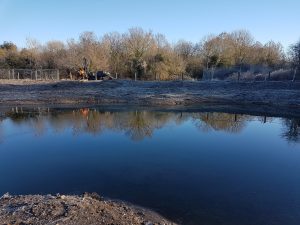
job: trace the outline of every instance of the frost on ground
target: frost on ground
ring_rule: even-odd
[[[269,107],[271,111],[300,111],[300,82],[292,82],[288,81],[282,82],[271,81],[263,82],[244,82],[206,81],[133,81],[125,80],[91,81],[86,82],[76,81],[35,81],[27,80],[20,81],[0,80],[0,105],[5,106],[40,105],[77,105],[81,104],[90,105],[117,105],[119,104],[145,106],[174,106],[201,105],[208,104],[232,106],[242,109],[247,108],[247,110],[256,110],[263,107]]]

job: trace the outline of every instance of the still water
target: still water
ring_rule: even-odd
[[[153,209],[170,219],[183,224],[198,224],[213,225],[218,224],[242,225],[264,224],[300,225],[300,120],[296,118],[277,118],[210,112],[176,112],[137,110],[105,110],[91,109],[8,109],[0,113],[0,195],[8,192],[12,194],[45,194],[49,193],[80,194],[84,192],[97,192],[106,197],[123,200]]]

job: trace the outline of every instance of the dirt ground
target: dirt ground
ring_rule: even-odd
[[[158,214],[146,209],[130,205],[126,203],[102,199],[98,194],[87,194],[87,193],[81,196],[69,196],[59,195],[55,196],[49,195],[37,195],[11,196],[7,194],[1,197],[0,202],[0,224],[11,225],[84,225],[105,225],[109,224],[122,225],[164,225],[176,224],[167,220]]]
[[[206,81],[169,81],[162,82],[150,81],[152,82],[122,80],[94,81],[85,82],[79,81],[37,81],[25,80],[21,81],[15,80],[0,80],[0,106],[16,106],[33,105],[37,106],[66,105],[74,106],[81,105],[122,105],[171,107],[175,106],[212,105],[217,108],[224,105],[226,109],[235,108],[237,112],[245,110],[249,113],[252,111],[259,111],[273,113],[288,114],[292,111],[294,115],[300,115],[300,82],[277,82],[273,81],[265,82],[244,82]]]

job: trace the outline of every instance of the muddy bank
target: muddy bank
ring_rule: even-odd
[[[11,196],[7,194],[1,197],[0,202],[0,224],[16,224],[20,225],[31,224],[40,225],[51,224],[55,225],[96,224],[116,224],[125,225],[130,224],[135,225],[174,224],[156,213],[152,211],[122,202],[109,200],[105,200],[97,194],[89,194],[87,193],[81,196],[57,195],[58,196],[48,195],[37,195]]]
[[[193,106],[198,105],[221,106],[232,107],[240,111],[246,108],[248,112],[252,110],[273,113],[300,112],[300,82],[223,82],[203,82],[183,81],[157,82],[129,81],[121,80],[90,82],[68,81],[52,82],[40,81],[12,81],[2,80],[0,83],[0,91],[1,95],[0,102],[0,106],[44,105],[125,105],[171,107],[176,106]]]

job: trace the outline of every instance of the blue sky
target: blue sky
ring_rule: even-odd
[[[27,37],[35,38],[43,43],[49,40],[60,40],[65,41],[70,38],[77,38],[82,31],[94,31],[99,37],[107,32],[117,31],[123,32],[132,27],[140,27],[165,34],[170,43],[183,39],[195,42],[200,40],[204,36],[208,34],[217,34],[224,31],[231,31],[237,29],[248,29],[258,41],[264,43],[270,40],[279,41],[286,47],[300,38],[300,0],[254,0],[250,1],[234,0],[131,0],[34,0],[0,0],[0,44],[4,41],[11,41],[22,47],[26,42]]]

